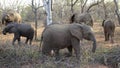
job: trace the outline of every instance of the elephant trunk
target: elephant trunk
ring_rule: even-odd
[[[95,53],[96,49],[97,44],[96,46],[96,40],[94,36],[93,36],[91,40],[93,41],[93,45],[92,52]]]
[[[2,24],[4,24],[5,20],[4,22],[4,18],[2,18]]]
[[[6,31],[4,30],[1,32],[5,35],[6,35]]]

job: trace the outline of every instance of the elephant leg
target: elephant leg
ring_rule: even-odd
[[[110,36],[109,32],[107,36],[109,37],[107,37],[109,41]]]
[[[55,54],[55,59],[56,61],[60,60],[59,53],[59,48],[58,50],[54,50]]]
[[[29,43],[31,46],[32,43],[32,39],[29,39]]]
[[[109,39],[109,34],[107,33],[105,33],[105,41],[108,41]]]
[[[72,55],[72,46],[68,46],[67,48],[69,52],[66,56],[67,57],[73,56]]]
[[[72,47],[74,48],[76,56],[77,59],[80,60],[80,49],[79,40],[75,38],[72,38],[71,42],[72,40]]]
[[[107,33],[108,32],[104,31],[105,41],[107,41]]]
[[[26,38],[25,44],[27,44],[29,39],[30,38]]]
[[[20,41],[21,41],[20,37],[16,40],[18,40],[18,44],[20,45]]]
[[[111,43],[114,43],[114,33],[111,33],[110,37],[111,39]]]
[[[14,44],[17,39],[18,38],[14,37],[12,43],[13,46]]]
[[[17,39],[18,41],[20,37],[19,34],[14,34],[14,36],[12,44],[14,45],[14,43]]]

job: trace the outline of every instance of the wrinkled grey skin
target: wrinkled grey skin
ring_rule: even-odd
[[[78,14],[76,13],[72,15],[70,19],[70,23],[81,23],[79,24],[84,23],[88,25],[93,27],[93,20],[90,14],[91,13],[86,13]]]
[[[16,23],[20,23],[22,20],[22,19],[19,13],[18,13],[14,11],[7,11],[9,12],[4,12],[2,16],[2,24],[5,24],[6,25],[12,22]]]
[[[113,36],[114,38],[115,26],[115,25],[113,21],[109,20],[103,20],[102,24],[104,31],[105,41],[109,41],[109,38],[111,38],[111,43],[114,43]]]
[[[7,27],[6,25],[2,32],[5,36],[7,32],[8,33],[13,33],[14,35],[14,37],[12,43],[14,46],[14,42],[17,40],[18,40],[18,44],[20,44],[20,40],[22,40],[20,38],[21,36],[26,37],[26,42],[25,43],[27,44],[29,40],[29,43],[31,46],[34,35],[34,29],[30,26],[32,25],[25,24],[21,23],[23,24],[14,23],[10,23],[12,24],[8,24]]]
[[[59,59],[59,50],[65,48],[67,48],[70,53],[71,55],[72,53],[72,48],[74,49],[77,59],[80,59],[80,40],[84,39],[89,40],[93,42],[93,45],[92,52],[95,52],[96,48],[96,41],[93,31],[91,31],[90,27],[84,24],[79,24],[75,23],[73,24],[54,24],[46,27],[43,32],[42,35],[42,53],[46,55],[50,54],[50,53],[52,49],[55,53],[56,59]]]

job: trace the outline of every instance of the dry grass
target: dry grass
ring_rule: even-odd
[[[95,54],[91,53],[92,43],[88,41],[84,40],[81,44],[82,44],[81,48],[82,46],[81,54],[82,52],[81,58],[81,62],[82,60],[81,64],[78,64],[76,61],[76,58],[74,54],[72,57],[65,57],[65,53],[68,51],[65,49],[61,50],[60,53],[61,61],[54,61],[55,58],[53,57],[49,57],[51,56],[44,57],[45,61],[43,63],[43,57],[42,57],[40,52],[39,51],[39,41],[33,41],[33,45],[26,45],[23,43],[24,44],[20,46],[18,45],[17,44],[17,43],[13,46],[11,43],[13,36],[14,35],[10,34],[4,35],[0,34],[0,68],[80,68],[79,66],[81,65],[81,68],[107,68],[109,68],[105,66],[100,64],[95,60],[97,57],[99,58],[104,52],[106,52],[113,47],[120,44],[119,43],[120,37],[119,39],[120,31],[119,33],[120,29],[118,25],[116,28],[115,36],[114,40],[115,38],[115,43],[113,44],[112,45],[109,41],[107,42],[104,41],[104,37],[103,30],[101,24],[102,23],[95,23],[93,29],[94,30],[97,41],[97,50]],[[38,31],[38,39],[40,39],[41,34],[43,29],[45,29],[42,27],[37,27],[39,28]],[[25,40],[25,38],[22,38],[22,42],[26,41]],[[100,59],[98,59],[96,59],[98,60]]]

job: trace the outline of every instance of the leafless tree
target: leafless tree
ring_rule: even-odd
[[[38,4],[35,0],[31,0],[32,2],[31,1],[32,5],[31,8],[32,6],[32,11],[34,12],[35,18],[34,16],[35,24],[35,40],[37,40],[37,23],[38,25],[37,16],[37,10],[41,7],[43,6],[40,6],[40,1]]]
[[[106,8],[105,4],[105,0],[103,0],[102,4],[103,3],[104,14],[105,13],[104,19],[108,19],[106,18],[108,17]]]
[[[72,14],[74,12],[73,8],[75,4],[76,4],[78,0],[73,1],[75,0],[71,0],[71,8]]]
[[[97,5],[103,1],[101,0],[100,2],[99,0],[96,2],[91,4],[86,11],[86,12],[90,12],[90,10],[92,7]]]
[[[115,5],[116,9],[115,12],[118,18],[118,21],[120,25],[120,14],[119,16],[120,12],[119,14],[118,4],[117,0],[114,0]]]
[[[0,3],[2,7],[2,11],[5,11],[10,9],[18,12],[19,14],[21,11],[22,6],[26,3],[21,0],[14,0],[10,1],[4,0]]]
[[[84,11],[84,9],[86,5],[88,0],[80,0],[81,4],[81,13],[85,12]]]

